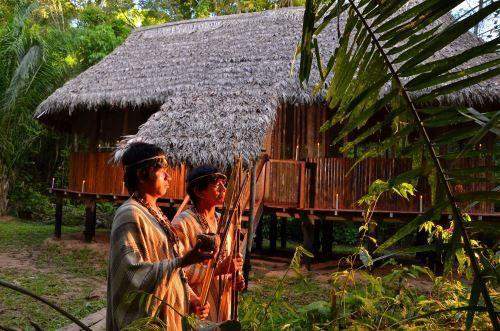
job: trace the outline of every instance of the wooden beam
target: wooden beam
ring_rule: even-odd
[[[243,268],[243,273],[245,281],[246,287],[248,286],[248,282],[249,276],[251,269],[251,251],[253,242],[253,238],[255,222],[255,213],[256,191],[256,171],[255,162],[253,162],[250,171],[250,185],[249,212],[248,231],[246,239],[246,250]]]
[[[287,239],[287,218],[281,218],[280,223],[280,238],[281,240],[280,244],[281,249],[286,249]]]
[[[327,256],[330,256],[332,252],[333,234],[333,222],[329,221],[325,219],[322,219],[321,224],[322,222],[322,253]]]
[[[300,165],[300,171],[299,192],[299,208],[305,208],[306,206],[306,171],[305,162],[301,162]]]
[[[274,253],[276,249],[277,235],[278,230],[277,217],[275,213],[271,214],[269,226],[270,228],[269,241],[270,239],[270,251]]]
[[[310,252],[314,251],[313,250],[313,226],[312,222],[307,216],[305,213],[301,213],[301,227],[303,238],[303,242],[304,248]],[[307,257],[304,260],[309,271],[311,263],[311,258]]]
[[[85,241],[89,243],[95,238],[96,216],[96,201],[94,200],[87,200],[85,203],[85,224],[84,235]]]
[[[256,238],[255,236],[256,248],[258,250],[262,250],[263,238],[263,233],[262,228],[263,224],[263,220],[261,220],[258,225],[256,231]]]
[[[326,216],[324,219],[331,222],[344,222],[349,220],[349,219],[345,217],[335,216]]]
[[[281,218],[288,218],[293,217],[291,213],[285,212],[275,212],[276,217]]]
[[[321,227],[321,222],[318,218],[318,220],[315,220],[313,224],[313,252],[316,256],[319,252],[321,243],[320,237]]]

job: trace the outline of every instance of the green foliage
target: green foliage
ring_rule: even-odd
[[[326,98],[330,108],[335,110],[332,117],[322,128],[327,129],[336,124],[341,126],[336,142],[346,139],[341,150],[347,152],[377,134],[387,132],[378,143],[365,144],[367,148],[357,161],[392,151],[396,157],[413,157],[420,152],[418,171],[408,179],[416,183],[420,176],[433,178],[433,206],[423,214],[418,216],[376,250],[381,251],[414,232],[425,222],[438,219],[445,208],[450,208],[453,214],[454,228],[447,254],[447,264],[456,256],[462,266],[467,257],[473,269],[494,327],[499,328],[495,309],[481,274],[482,270],[466,229],[464,213],[456,202],[498,201],[498,192],[484,192],[469,184],[485,182],[493,170],[483,167],[456,169],[456,157],[472,157],[474,147],[485,135],[498,136],[498,111],[468,109],[458,106],[439,106],[439,98],[461,91],[498,75],[500,69],[498,61],[492,60],[471,63],[470,60],[494,52],[499,40],[481,45],[464,45],[467,49],[461,53],[438,59],[432,57],[438,52],[445,53],[460,36],[500,9],[500,2],[489,3],[472,14],[444,27],[435,22],[465,0],[445,1],[425,0],[420,2],[335,0],[326,2],[308,0],[304,17],[302,41],[300,48],[301,63],[299,77],[301,81],[307,81],[310,75],[314,48],[321,80],[314,90],[319,91],[326,89]],[[346,20],[339,32],[339,46],[331,52],[325,69],[321,64],[317,37],[325,27],[341,16]],[[371,215],[378,198],[377,190],[386,190],[385,183],[375,183],[374,191],[359,202],[366,206],[365,223],[359,230],[366,233],[370,225]],[[457,194],[453,186],[460,188],[468,184],[470,192]],[[413,194],[413,189],[396,192],[405,197]],[[436,227],[435,231],[445,240],[447,233]],[[466,170],[465,174],[452,174],[458,170]],[[365,257],[364,262],[370,262],[363,250],[359,250]],[[460,243],[466,253],[458,249]],[[427,169],[420,165],[431,165]],[[489,149],[496,151],[496,145]],[[446,163],[444,159],[455,160]]]
[[[321,330],[354,329],[372,330],[379,329],[409,329],[426,330],[458,329],[463,328],[467,315],[469,287],[458,280],[452,280],[442,277],[436,277],[429,269],[414,265],[410,266],[396,265],[382,275],[374,275],[364,271],[346,270],[331,273],[331,282],[327,287],[319,286],[306,275],[294,279],[282,278],[271,281],[265,278],[257,280],[252,290],[244,295],[240,307],[240,315],[243,328],[250,330]],[[492,328],[483,307],[471,325],[477,330]],[[285,287],[289,290],[285,292],[275,292],[278,287]],[[262,319],[262,311],[267,308],[267,319]],[[265,300],[275,300],[269,307]],[[278,293],[278,299],[272,294]]]
[[[61,307],[80,319],[105,307],[106,301],[101,292],[106,280],[106,257],[87,247],[81,250],[77,247],[73,247],[62,249],[59,243],[48,240],[53,236],[53,226],[39,223],[22,221],[14,218],[0,221],[0,251],[3,255],[3,263],[0,269],[0,278],[25,288],[56,303]],[[46,306],[28,297],[4,288],[0,288],[0,304],[2,311],[0,315],[0,326],[8,328],[26,330],[32,330],[29,320],[35,322],[44,330],[53,330],[58,329],[70,323],[68,319]],[[63,226],[63,233],[70,234],[81,232],[81,227],[73,227]]]
[[[333,229],[332,236],[334,244],[355,245],[357,242],[358,232],[358,228],[353,224],[348,223],[346,224],[334,224]]]
[[[0,6],[0,91],[0,188],[5,187],[6,192],[0,191],[0,214],[5,213],[7,201],[6,194],[10,195],[10,209],[17,215],[30,216],[45,220],[52,212],[48,210],[47,200],[42,197],[53,176],[62,186],[66,181],[65,165],[69,152],[70,138],[48,130],[33,119],[33,113],[38,104],[70,78],[100,61],[125,39],[133,28],[183,19],[270,9],[276,6],[301,5],[303,1],[246,0],[237,2],[204,0],[200,1],[113,0],[109,1],[63,0],[24,0],[20,1],[2,0]],[[39,207],[33,204],[39,197],[42,201]]]
[[[22,247],[23,249],[32,248],[41,245],[45,240],[53,235],[53,226],[50,226],[33,222],[21,222],[17,220],[5,221],[0,222],[0,252]],[[63,226],[63,232],[68,233],[73,233],[81,230],[77,227],[76,227]]]
[[[35,220],[40,221],[44,223],[53,221],[54,217],[54,208],[48,196],[43,194],[25,181],[18,181],[10,193],[12,214],[17,217],[24,219]]]

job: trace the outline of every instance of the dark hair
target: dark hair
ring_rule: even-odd
[[[186,190],[192,202],[196,205],[198,202],[198,198],[195,193],[196,190],[201,191],[205,190],[209,185],[217,180],[220,176],[216,175],[221,173],[218,168],[208,165],[203,165],[192,169],[189,173],[187,177],[187,186]]]
[[[149,143],[137,142],[129,145],[123,155],[122,160],[122,164],[124,168],[124,183],[129,193],[135,192],[138,188],[139,180],[145,178],[150,174],[145,172],[152,166],[156,169],[161,167],[158,161],[154,159],[143,162],[140,161],[157,156],[165,155],[163,151],[160,147]],[[144,171],[137,171],[142,170]]]

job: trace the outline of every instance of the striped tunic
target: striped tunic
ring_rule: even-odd
[[[226,287],[226,291],[220,295],[219,289],[224,288],[224,283],[229,282],[229,275],[215,276],[209,291],[207,300],[210,304],[210,310],[208,320],[215,322],[220,322],[230,319],[231,297],[230,286]],[[176,230],[183,247],[188,250],[196,245],[197,235],[203,233],[217,233],[217,229],[213,224],[209,224],[210,230],[204,230],[191,209],[187,209],[172,221],[172,224]],[[196,264],[184,268],[189,284],[196,295],[201,296],[202,284],[208,267],[204,264]],[[225,249],[222,258],[224,258],[230,250],[232,240],[230,230],[225,245]],[[219,315],[216,309],[220,306]]]
[[[182,330],[181,316],[171,308],[157,300],[150,300],[145,304],[141,304],[139,296],[130,301],[130,292],[145,292],[153,294],[175,308],[180,313],[187,314],[188,306],[187,289],[180,275],[180,258],[175,258],[172,245],[168,242],[167,237],[163,229],[145,207],[133,199],[128,199],[117,211],[114,218],[111,232],[107,295],[107,330],[120,330],[135,320],[140,318],[152,316],[157,312],[159,318],[168,325],[168,330]]]

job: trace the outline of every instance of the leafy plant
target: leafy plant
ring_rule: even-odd
[[[299,77],[303,81],[308,80],[315,57],[321,80],[315,91],[326,89],[326,99],[330,107],[335,110],[333,117],[322,126],[324,131],[335,125],[342,125],[334,144],[346,140],[340,151],[347,152],[382,130],[391,129],[394,133],[377,144],[372,144],[359,159],[380,155],[390,149],[399,157],[421,157],[420,166],[399,176],[394,180],[416,180],[420,176],[435,175],[436,181],[434,206],[401,229],[390,239],[378,247],[378,252],[386,249],[409,234],[418,231],[418,227],[427,220],[438,218],[447,207],[451,210],[454,223],[453,233],[448,246],[448,259],[454,258],[456,250],[463,248],[476,277],[469,306],[476,307],[477,298],[482,295],[494,329],[500,329],[497,315],[487,287],[484,269],[475,253],[465,224],[463,207],[458,202],[497,201],[500,197],[497,191],[460,192],[459,188],[471,183],[482,183],[490,176],[491,168],[486,167],[464,168],[457,167],[456,157],[473,157],[479,155],[474,147],[486,135],[499,135],[497,123],[500,111],[478,111],[468,107],[441,105],[440,100],[446,100],[446,96],[498,75],[500,69],[498,60],[489,57],[479,58],[479,64],[468,65],[469,61],[497,50],[498,40],[473,45],[463,52],[443,58],[433,58],[434,54],[448,47],[463,34],[500,8],[500,2],[491,3],[473,14],[458,21],[443,25],[438,19],[464,1],[437,1],[433,0],[413,1],[331,0],[322,4],[318,1],[308,0],[304,16]],[[336,23],[339,36],[339,45],[327,61],[322,61],[317,37],[325,27]],[[459,146],[459,152],[445,152],[445,146]],[[472,308],[470,317],[475,315]]]

